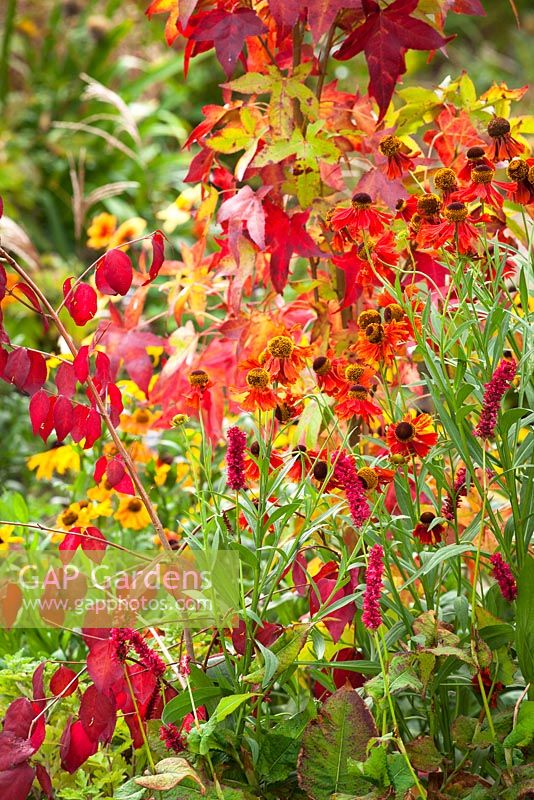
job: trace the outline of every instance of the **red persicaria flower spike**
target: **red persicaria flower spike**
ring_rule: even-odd
[[[447,495],[442,503],[441,516],[449,520],[454,520],[454,510],[458,508],[461,497],[467,496],[466,478],[467,472],[465,467],[461,467],[458,471],[454,482],[452,495]]]
[[[182,752],[185,746],[185,741],[181,734],[180,729],[175,725],[171,723],[160,727],[160,740],[164,742],[167,749],[172,750],[177,753]]]
[[[494,145],[494,157],[496,161],[507,159],[511,159],[520,154],[525,150],[524,146],[510,135],[511,127],[509,122],[505,118],[494,116],[492,120],[488,123],[487,130],[488,135],[492,138]]]
[[[190,667],[190,663],[191,657],[187,654],[183,654],[180,659],[179,664],[179,671],[182,676],[186,677],[190,675],[191,671]]]
[[[233,490],[238,491],[245,487],[245,460],[246,434],[235,425],[228,430],[227,439],[228,437],[227,462],[227,484]]]
[[[384,553],[382,546],[376,543],[369,551],[367,568],[365,578],[366,587],[364,592],[362,622],[369,630],[375,630],[379,628],[382,623],[382,617],[380,607],[380,599],[383,587],[382,577],[384,569],[383,563]]]
[[[473,431],[474,435],[485,439],[493,437],[501,402],[503,397],[510,386],[515,376],[518,367],[514,361],[507,359],[503,359],[499,364],[491,379],[485,386],[482,410],[478,424]]]
[[[334,477],[339,483],[345,493],[352,519],[356,528],[360,529],[369,518],[371,513],[366,497],[364,484],[358,477],[353,460],[346,453],[342,452],[337,455],[334,471]]]
[[[492,575],[498,584],[502,595],[505,599],[511,602],[515,600],[517,596],[517,585],[510,567],[503,559],[499,553],[494,553],[490,558],[490,562],[492,566]]]
[[[115,657],[123,664],[125,660],[129,649],[131,646],[135,651],[144,667],[151,672],[158,678],[162,676],[166,670],[166,665],[155,651],[151,649],[141,635],[136,631],[130,628],[114,628],[111,633],[111,640],[115,647]]]

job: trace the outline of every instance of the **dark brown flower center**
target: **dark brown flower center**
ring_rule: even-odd
[[[404,312],[400,305],[393,303],[385,307],[384,312],[384,320],[389,324],[392,320],[399,321],[404,318]]]
[[[458,186],[456,176],[453,170],[449,168],[439,168],[434,175],[434,183],[437,188],[443,191],[450,191]]]
[[[415,434],[415,430],[414,426],[410,422],[402,421],[396,425],[394,430],[396,439],[401,442],[407,442],[413,439]]]
[[[371,205],[372,199],[370,195],[364,192],[360,192],[353,195],[352,200],[352,204],[353,208],[360,210],[368,209]]]
[[[267,370],[260,368],[252,368],[247,374],[246,379],[246,383],[252,388],[262,389],[267,387],[270,380],[270,376]]]
[[[357,475],[363,484],[366,490],[371,490],[375,488],[378,484],[378,478],[376,473],[373,469],[368,467],[364,467],[357,471]]]
[[[207,373],[203,370],[198,369],[191,372],[188,378],[189,382],[191,386],[195,386],[203,388],[207,385],[209,381],[209,377]]]
[[[527,163],[523,160],[519,158],[516,158],[511,160],[507,168],[507,174],[510,179],[514,181],[519,181],[523,180],[528,177],[529,171],[529,167]]]
[[[490,167],[486,165],[482,164],[473,168],[471,175],[472,179],[475,183],[484,184],[490,183],[492,179],[494,174],[494,170]]]
[[[258,457],[260,453],[260,446],[258,442],[256,441],[251,444],[250,448],[250,452],[254,457]]]
[[[392,135],[388,135],[381,140],[379,144],[379,149],[382,154],[387,157],[391,157],[395,155],[400,149],[402,145],[401,140],[397,137]]]
[[[361,329],[365,329],[369,325],[373,323],[380,323],[381,319],[380,313],[376,310],[372,309],[368,309],[360,313],[357,321],[358,325]]]
[[[355,364],[351,364],[345,368],[345,378],[349,381],[356,383],[361,377],[364,373],[364,368],[359,365]]]
[[[494,117],[489,123],[487,127],[487,134],[493,138],[499,138],[504,136],[510,133],[510,124],[505,118],[499,117]]]
[[[429,526],[433,521],[436,518],[434,513],[430,512],[431,511],[426,511],[421,514],[420,519],[420,523],[426,526]]]
[[[467,159],[472,160],[479,160],[484,157],[485,153],[484,149],[479,146],[473,146],[466,151],[466,155]]]
[[[127,506],[127,510],[133,513],[136,513],[140,511],[143,505],[141,501],[137,498],[133,498],[128,502]]]
[[[290,357],[294,349],[294,343],[289,337],[281,335],[273,338],[268,342],[267,349],[271,356],[281,359],[285,359]]]
[[[437,195],[429,193],[418,198],[417,205],[417,209],[420,214],[424,216],[434,216],[439,212],[441,205],[440,199]]]
[[[316,480],[320,481],[324,481],[328,473],[328,466],[326,462],[322,461],[317,461],[313,468],[313,475]]]
[[[331,363],[329,358],[325,356],[319,356],[314,359],[312,366],[314,372],[319,375],[323,375],[327,374],[331,367]]]
[[[366,337],[369,342],[375,344],[382,342],[384,335],[384,329],[382,325],[378,323],[372,323],[366,327],[365,334]]]
[[[350,386],[348,394],[350,398],[355,399],[364,400],[367,396],[368,392],[367,388],[360,384],[354,384]]]
[[[450,222],[460,222],[466,219],[468,215],[468,210],[465,204],[459,201],[448,204],[444,212],[446,219]]]
[[[62,519],[64,524],[67,526],[73,525],[78,519],[78,515],[75,511],[71,510],[67,510],[63,515]]]

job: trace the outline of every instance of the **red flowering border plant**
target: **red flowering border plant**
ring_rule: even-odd
[[[23,800],[37,790],[52,799],[60,771],[88,770],[99,747],[113,748],[121,718],[139,758],[117,797],[313,798],[404,797],[524,797],[532,792],[534,563],[528,551],[533,527],[530,251],[534,202],[534,164],[525,135],[532,131],[532,119],[509,114],[526,90],[494,85],[479,97],[467,73],[434,89],[394,88],[404,71],[407,50],[442,50],[451,39],[442,33],[447,13],[484,14],[479,0],[430,4],[409,0],[316,3],[155,0],[146,13],[168,12],[166,41],[183,49],[185,72],[197,55],[213,48],[224,72],[223,105],[210,105],[183,146],[195,149],[184,181],[198,188],[189,206],[195,241],[180,241],[181,260],[166,260],[164,232],[139,238],[136,268],[124,242],[102,254],[81,276],[67,279],[58,308],[5,247],[0,248],[0,298],[18,299],[58,332],[63,346],[50,355],[16,344],[8,320],[0,328],[0,376],[28,397],[34,434],[59,445],[38,461],[46,472],[92,462],[93,484],[50,524],[2,520],[1,524],[48,531],[63,550],[132,546],[128,530],[154,533],[161,548],[235,549],[242,563],[241,604],[236,616],[213,629],[83,630],[87,661],[81,671],[41,664],[33,675],[33,696],[16,699],[7,709],[0,738],[1,797]],[[368,93],[344,91],[330,76],[333,65],[364,52],[369,71]],[[141,324],[144,303],[156,286],[176,329],[166,337],[156,321]],[[58,751],[42,758],[48,729],[74,691],[81,697],[64,724]],[[90,230],[91,242],[102,240],[96,219]],[[173,234],[173,216],[164,212],[166,234]]]

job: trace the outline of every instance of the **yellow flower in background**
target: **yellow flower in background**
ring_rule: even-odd
[[[127,247],[121,247],[126,243],[143,235],[145,229],[147,224],[145,220],[139,217],[134,217],[127,220],[120,225],[110,238],[108,248],[116,248],[127,249]]]
[[[191,218],[191,212],[195,207],[199,205],[202,199],[202,186],[199,184],[195,186],[187,188],[177,197],[175,201],[166,208],[157,213],[157,217],[163,221],[162,229],[167,233],[172,233],[177,226],[187,223]]]
[[[85,527],[92,524],[93,520],[97,518],[100,514],[92,504],[86,500],[72,503],[65,509],[61,513],[57,518],[56,523],[56,527],[65,530],[76,526]]]
[[[10,544],[17,544],[23,541],[22,537],[12,535],[15,530],[15,526],[11,525],[0,526],[0,550],[6,550],[10,549]]]
[[[115,233],[117,221],[115,215],[104,212],[95,216],[92,220],[87,232],[88,234],[87,246],[93,249],[101,249],[107,247],[113,234]]]
[[[168,474],[171,469],[171,465],[165,463],[161,463],[156,465],[155,469],[155,473],[154,480],[155,484],[160,487],[164,485],[167,479]]]
[[[120,500],[119,507],[113,517],[125,528],[133,530],[141,530],[151,524],[150,518],[142,501],[136,497],[125,497]]]
[[[6,294],[0,302],[0,305],[5,308],[7,306],[14,303],[17,303],[17,299],[8,293],[12,290],[15,285],[19,282],[19,277],[16,273],[12,273],[8,272],[6,278]],[[21,293],[16,291],[15,293],[21,296]]]
[[[121,429],[125,432],[140,435],[145,434],[151,427],[154,421],[158,416],[146,408],[138,408],[131,414],[121,414],[120,421]]]
[[[36,475],[37,479],[41,479],[50,480],[54,472],[63,475],[68,469],[78,473],[80,469],[80,456],[78,451],[70,445],[64,445],[36,454],[28,459],[27,465],[30,470],[37,470]]]

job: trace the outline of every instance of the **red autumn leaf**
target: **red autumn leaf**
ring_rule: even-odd
[[[60,364],[56,372],[55,379],[55,383],[59,394],[66,396],[64,397],[72,398],[76,390],[76,373],[73,365],[65,362]]]
[[[70,432],[73,426],[74,420],[74,411],[72,403],[69,399],[63,396],[58,396],[55,404],[53,413],[54,417],[54,425],[59,443],[62,442]]]
[[[357,27],[347,38],[335,55],[338,60],[347,60],[364,50],[370,75],[369,94],[377,101],[380,113],[378,122],[382,120],[388,108],[398,77],[406,71],[405,54],[408,49],[423,50],[432,50],[442,48],[450,39],[443,37],[427,23],[410,15],[417,8],[418,0],[397,0],[383,9],[373,0],[362,0],[366,16],[365,22]]]
[[[284,630],[283,626],[277,623],[272,623],[264,621],[261,626],[256,628],[254,635],[254,640],[259,642],[266,647],[270,647],[280,636]],[[244,655],[246,650],[247,634],[246,626],[244,621],[240,620],[237,628],[233,628],[231,633],[233,646],[240,655]]]
[[[90,409],[85,421],[85,425],[84,436],[85,440],[84,445],[84,449],[90,449],[96,441],[100,438],[102,431],[102,420],[99,413],[94,409]]]
[[[111,459],[109,462],[104,455],[97,460],[95,467],[94,476],[95,483],[99,483],[105,472],[107,481],[110,481],[110,473],[112,478],[111,486],[117,491],[134,496],[135,492],[132,480],[126,472],[123,464],[117,459]],[[110,471],[108,474],[108,468],[111,464]]]
[[[36,777],[39,783],[44,794],[49,800],[53,800],[54,796],[52,782],[49,773],[43,765],[39,764],[36,767]]]
[[[269,10],[279,24],[292,28],[304,10],[306,10],[308,23],[311,29],[314,41],[318,41],[334,22],[339,11],[347,9],[361,9],[363,0],[308,0],[302,3],[297,0],[269,0]]]
[[[485,142],[480,136],[470,120],[469,115],[466,110],[459,110],[447,103],[440,112],[435,121],[437,127],[425,132],[423,136],[423,140],[434,147],[442,163],[448,167],[455,169],[465,162],[465,150],[473,146],[485,146]]]
[[[36,312],[42,315],[45,331],[47,331],[49,327],[49,323],[48,319],[43,312],[40,301],[32,288],[26,284],[22,283],[17,283],[12,289],[13,292],[16,288],[22,294],[24,295]]]
[[[341,667],[332,670],[328,668],[320,671],[325,675],[331,675],[336,689],[339,689],[346,685],[356,688],[363,686],[366,680],[366,676],[359,672]],[[363,660],[363,655],[352,647],[343,648],[335,653],[330,662],[343,663],[342,662]],[[314,681],[312,689],[314,696],[319,700],[324,701],[332,694],[318,681]]]
[[[149,278],[145,281],[143,285],[147,285],[157,277],[165,258],[164,249],[164,236],[161,231],[157,231],[151,236],[152,250],[153,251],[152,262],[149,271]]]
[[[44,689],[44,683],[43,679],[46,662],[42,662],[35,670],[32,677],[33,700],[33,704],[39,708],[41,712],[45,706],[46,695]]]
[[[39,435],[45,442],[53,426],[53,420],[51,412],[55,403],[55,398],[51,398],[43,389],[34,394],[30,401],[29,408],[29,412],[34,435]]]
[[[441,13],[444,17],[449,11],[456,14],[472,15],[477,16],[486,16],[485,10],[480,0],[441,0]]]
[[[265,201],[264,206],[266,217],[266,245],[271,253],[270,270],[271,280],[276,291],[282,293],[288,279],[290,259],[294,253],[304,257],[317,257],[324,256],[305,229],[305,225],[310,212],[298,212],[290,216],[280,207],[269,201]]]
[[[35,775],[35,771],[26,762],[10,769],[0,772],[0,795],[3,800],[26,800],[30,792]]]
[[[46,381],[47,373],[46,362],[44,358],[40,353],[20,347],[15,349],[9,353],[3,371],[2,378],[6,381],[13,384],[20,390],[32,395],[40,389]]]
[[[77,673],[63,665],[61,665],[52,676],[50,682],[50,691],[56,696],[61,696],[66,697],[72,694],[76,691],[78,684],[78,680]]]
[[[188,172],[183,181],[187,183],[203,183],[207,182],[215,156],[215,152],[205,147],[203,147],[194,157],[190,163]]]
[[[238,57],[242,50],[247,37],[261,34],[266,31],[266,27],[253,10],[246,8],[238,8],[235,12],[230,12],[220,9],[214,10],[203,16],[201,22],[192,33],[190,38],[195,41],[207,42],[213,41],[217,57],[227,77],[231,77]]]
[[[168,46],[172,45],[178,35],[177,23],[180,22],[181,26],[185,28],[193,11],[195,10],[198,0],[167,0],[154,0],[145,12],[149,19],[154,15],[161,13],[169,13],[165,28],[165,36]]]
[[[114,425],[117,426],[120,421],[120,416],[124,408],[122,400],[122,395],[120,390],[116,384],[110,383],[107,387],[108,398],[110,407],[110,417]]]
[[[98,743],[91,740],[87,735],[81,722],[78,720],[74,722],[69,721],[64,730],[61,738],[60,745],[61,765],[63,769],[72,774],[91,756],[95,754],[98,748]]]
[[[79,715],[80,720],[88,737],[93,741],[99,741],[105,744],[110,741],[116,726],[116,705],[114,699],[104,694],[100,693],[94,685],[90,685],[84,693],[80,704]]]
[[[4,732],[8,732],[20,738],[29,740],[33,748],[33,753],[37,751],[43,742],[45,737],[45,722],[44,715],[40,715],[40,710],[38,704],[33,704],[27,697],[20,697],[13,701],[9,706],[6,712],[4,722]],[[35,723],[36,717],[39,717]]]
[[[231,249],[235,252],[235,246],[242,227],[243,221],[252,240],[261,250],[265,248],[265,214],[263,204],[263,199],[271,187],[263,187],[255,193],[249,186],[243,186],[234,196],[223,202],[219,210],[217,219],[219,223],[229,222],[229,240]]]
[[[314,615],[327,600],[329,606],[352,594],[357,584],[357,571],[351,570],[349,574],[349,582],[334,593],[334,589],[338,580],[338,565],[333,562],[327,562],[311,580],[310,593],[310,613]],[[345,604],[331,612],[323,621],[335,644],[340,639],[345,628],[354,618],[355,610],[354,600],[350,600]]]
[[[98,350],[95,360],[95,380],[104,388],[111,380],[111,363],[109,357],[104,353]]]
[[[73,361],[73,366],[76,377],[79,382],[82,383],[86,381],[89,374],[89,349],[87,345],[82,345]]]
[[[0,771],[5,770],[12,766],[28,760],[34,754],[34,748],[29,740],[20,737],[13,733],[4,730],[0,735]]]
[[[110,639],[105,640],[91,640],[89,653],[87,657],[87,670],[90,676],[99,692],[108,696],[117,692],[124,683],[123,666],[117,659],[115,653],[115,645]]]
[[[79,326],[84,326],[93,318],[97,310],[97,295],[94,289],[86,283],[80,283],[72,290],[73,278],[68,278],[63,285],[64,304],[74,322]]]
[[[96,286],[102,294],[111,295],[126,295],[130,288],[133,278],[133,271],[131,261],[127,254],[120,250],[112,249],[105,254],[99,262],[96,270],[95,277]]]
[[[64,538],[59,547],[62,563],[68,563],[72,557],[72,553],[80,547],[83,551],[88,553],[91,560],[97,563],[101,563],[107,545],[107,541],[101,531],[94,526],[88,526],[84,528],[78,526],[69,529],[69,533]]]

